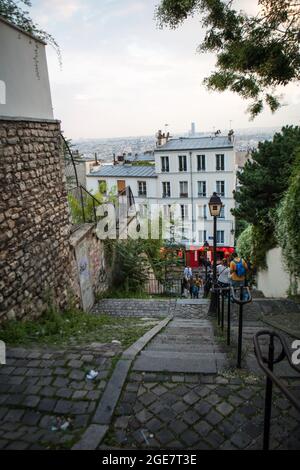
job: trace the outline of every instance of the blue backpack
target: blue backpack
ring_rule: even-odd
[[[245,276],[246,272],[246,270],[244,266],[243,261],[241,258],[240,261],[234,264],[236,264],[236,273],[238,277],[242,277]]]

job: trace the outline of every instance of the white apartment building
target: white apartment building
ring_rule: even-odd
[[[108,191],[114,188],[121,192],[126,186],[130,186],[140,212],[144,211],[148,203],[160,204],[166,207],[165,211],[174,204],[180,204],[182,216],[190,219],[192,227],[192,238],[188,241],[195,251],[207,241],[212,245],[213,235],[213,221],[209,211],[208,203],[213,192],[217,192],[223,203],[222,213],[217,226],[217,243],[219,247],[234,247],[234,218],[230,211],[234,207],[233,190],[235,189],[236,179],[235,151],[232,137],[228,136],[213,135],[205,137],[188,137],[169,139],[160,139],[159,144],[155,150],[155,166],[133,166],[127,165],[107,166],[87,175],[87,189],[94,192],[98,190],[100,183],[104,183]]]

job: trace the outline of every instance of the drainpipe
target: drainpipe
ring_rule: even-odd
[[[193,187],[192,168],[192,153],[190,150],[189,154],[190,158],[190,175],[191,191],[191,195],[192,213],[192,242],[194,242],[195,238],[195,229],[194,210],[194,204]]]

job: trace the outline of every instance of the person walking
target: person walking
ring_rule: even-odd
[[[229,287],[230,283],[230,269],[228,265],[228,262],[226,258],[224,258],[221,264],[217,266],[218,282],[219,283],[221,287]]]
[[[243,287],[245,286],[246,276],[248,270],[248,266],[245,260],[240,257],[239,257],[237,252],[233,252],[233,258],[230,264],[230,271],[231,285],[235,288]]]

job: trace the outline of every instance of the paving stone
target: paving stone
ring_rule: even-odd
[[[213,405],[215,405],[221,401],[220,395],[219,397],[216,393],[212,393],[214,394],[209,395],[206,397],[206,401],[212,404]]]
[[[146,425],[148,430],[154,433],[163,427],[165,425],[160,420],[156,418],[153,418],[147,422]]]
[[[251,442],[251,438],[247,434],[242,432],[238,432],[232,436],[231,441],[237,448],[242,449],[246,448]]]
[[[228,403],[226,402],[222,402],[216,406],[216,410],[222,414],[223,416],[227,416],[228,415],[232,412],[234,408]]]
[[[167,389],[163,386],[161,385],[159,385],[155,387],[152,390],[153,393],[155,393],[155,395],[160,396],[167,392],[169,390]]]
[[[194,406],[194,407],[197,412],[202,416],[206,416],[212,407],[212,405],[205,401],[201,401]]]
[[[56,400],[51,398],[44,398],[46,399],[42,399],[38,405],[38,409],[42,411],[51,412],[54,410],[56,404]]]
[[[223,416],[219,413],[213,410],[212,410],[207,414],[206,418],[208,422],[214,426],[215,425],[219,423],[223,418]]]
[[[194,410],[189,410],[185,412],[184,413],[182,417],[185,422],[191,425],[195,423],[195,422],[199,420],[199,414],[193,409]]]
[[[16,441],[12,443],[7,445],[5,449],[8,450],[25,450],[29,447],[28,443],[27,443],[23,441]]]
[[[187,447],[190,447],[197,443],[199,440],[199,435],[195,432],[192,430],[189,429],[181,433],[180,439],[185,443]]]
[[[13,423],[18,423],[22,420],[21,419],[25,412],[24,410],[12,409],[13,410],[9,410],[5,416],[5,421]]]
[[[26,398],[22,402],[25,407],[35,408],[38,404],[40,401],[40,397],[36,395],[28,395],[30,396],[26,396]]]
[[[87,393],[87,391],[83,390],[78,390],[73,393],[72,398],[76,400],[78,399],[82,399],[86,397]]]
[[[181,420],[174,420],[169,423],[169,426],[172,431],[175,435],[180,436],[182,432],[186,430],[188,428],[188,424],[184,422]]]
[[[221,444],[223,443],[225,439],[224,438],[222,435],[215,430],[214,430],[208,434],[205,438],[207,442],[211,445],[213,449],[219,449]]]
[[[151,392],[148,392],[144,394],[138,399],[146,406],[147,406],[154,402],[156,400],[156,396]]]
[[[183,399],[187,404],[192,405],[198,401],[199,401],[199,396],[194,392],[192,391],[185,395],[184,395]]]
[[[164,428],[162,429],[156,433],[155,438],[163,445],[165,445],[169,443],[173,440],[174,440],[174,436],[170,431],[168,428]]]
[[[208,423],[205,421],[201,421],[197,423],[193,426],[193,427],[196,432],[202,436],[206,436],[212,429],[212,426]]]
[[[70,398],[73,392],[72,391],[72,390],[65,388],[61,388],[57,390],[56,389],[56,394],[58,397],[65,398]]]

